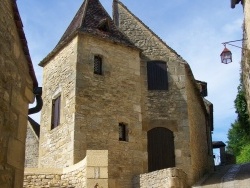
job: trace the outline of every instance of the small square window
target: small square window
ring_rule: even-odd
[[[94,74],[97,74],[102,75],[102,58],[99,56],[94,56]]]
[[[127,125],[123,123],[119,123],[119,141],[128,141],[127,126]]]

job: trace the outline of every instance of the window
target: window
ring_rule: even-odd
[[[98,29],[105,32],[109,32],[110,30],[110,24],[109,20],[105,19],[103,20],[101,20],[97,27],[98,27]]]
[[[168,77],[167,72],[166,63],[162,61],[149,61],[151,62],[147,62],[147,70],[148,86],[148,90],[168,90]]]
[[[52,100],[52,114],[51,125],[51,129],[53,129],[57,127],[60,123],[60,110],[61,96],[56,97],[58,98]]]
[[[102,58],[99,56],[94,56],[94,74],[97,74],[102,75]]]
[[[119,141],[128,141],[127,126],[127,125],[123,123],[119,123]]]

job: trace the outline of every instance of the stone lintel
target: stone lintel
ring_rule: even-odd
[[[152,119],[150,120],[144,120],[142,123],[143,128],[142,126],[143,131],[147,131],[146,132],[154,128],[159,127],[163,127],[168,129],[174,132],[178,132],[178,125],[176,120],[172,120],[160,119]]]

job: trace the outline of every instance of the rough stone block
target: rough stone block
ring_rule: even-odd
[[[7,156],[7,163],[11,165],[20,170],[23,170],[24,164],[24,147],[25,149],[24,143],[23,143],[18,140],[11,138],[9,140]]]
[[[35,96],[31,88],[27,87],[25,87],[24,91],[24,95],[28,101],[29,103],[33,103],[35,99]]]

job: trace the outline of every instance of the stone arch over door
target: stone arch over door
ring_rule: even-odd
[[[148,146],[147,144],[148,156],[148,171],[151,172],[157,170],[173,167],[175,167],[175,161],[174,136],[172,131],[166,128],[161,127],[157,127],[148,131],[147,134]]]

